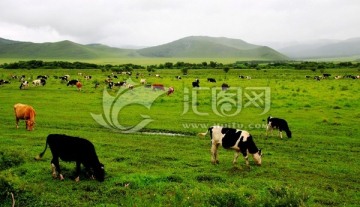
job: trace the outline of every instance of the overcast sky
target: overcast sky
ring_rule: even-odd
[[[0,37],[13,40],[37,42],[52,42],[67,40],[83,44],[100,43],[116,47],[128,45],[145,46],[154,46],[170,42],[188,36],[201,36],[224,37],[240,39],[250,43],[305,41],[320,39],[334,39],[343,40],[355,37],[360,37],[360,0],[0,0]]]

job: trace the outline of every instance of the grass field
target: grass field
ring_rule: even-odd
[[[292,70],[230,70],[227,75],[221,70],[191,70],[180,81],[173,77],[181,74],[180,70],[158,70],[159,78],[144,71],[135,71],[143,74],[149,83],[163,83],[166,87],[173,86],[176,92],[168,97],[160,91],[154,91],[136,85],[133,91],[116,88],[106,90],[115,100],[108,111],[102,108],[110,99],[104,98],[104,79],[112,72],[96,70],[0,70],[0,79],[7,79],[12,75],[24,75],[32,81],[38,75],[50,75],[46,85],[19,90],[20,83],[16,80],[0,86],[0,113],[2,117],[0,129],[0,206],[11,206],[13,194],[17,206],[356,206],[360,205],[359,163],[360,142],[359,137],[360,109],[360,81],[351,79],[332,79],[318,81],[305,79],[305,75],[320,75],[319,72]],[[52,179],[50,166],[51,154],[48,149],[42,160],[36,162],[33,158],[44,149],[46,137],[52,133],[59,133],[86,138],[94,143],[100,161],[105,165],[106,177],[103,183],[90,179],[82,174],[79,182],[74,182],[75,163],[60,162],[66,181]],[[264,151],[262,167],[255,166],[251,158],[250,167],[246,166],[244,160],[240,156],[237,165],[232,165],[233,151],[219,150],[220,165],[212,165],[210,161],[210,137],[200,138],[196,134],[207,131],[207,127],[216,124],[248,130],[254,137],[256,145]],[[24,121],[16,130],[13,105],[18,102],[32,105],[37,113],[35,131],[26,131]],[[266,140],[264,122],[268,115],[287,119],[294,138],[279,138],[275,132]],[[116,126],[109,129],[100,125],[90,114],[102,115],[109,125],[116,123],[129,129],[149,117],[152,121],[135,133],[122,133]],[[84,87],[80,92],[74,87],[68,86],[52,76],[69,74],[72,79],[80,79]],[[359,74],[358,69],[338,70],[324,70],[332,75]],[[231,86],[229,91],[237,96],[224,96],[219,87],[226,82]],[[193,89],[190,84],[199,77],[201,89]],[[263,92],[270,92],[253,103],[250,98]],[[93,76],[92,80],[84,80],[77,72]],[[217,83],[210,83],[205,80],[209,77],[216,78]],[[251,76],[251,80],[239,79],[238,75]],[[99,88],[94,88],[94,81],[102,82]],[[133,74],[131,78],[134,84],[140,83]],[[129,80],[127,76],[120,76],[118,81]],[[241,103],[239,108],[232,103]],[[268,94],[270,102],[264,98]]]

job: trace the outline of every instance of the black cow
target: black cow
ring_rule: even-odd
[[[261,149],[258,149],[255,144],[252,137],[249,132],[231,128],[226,128],[219,126],[212,126],[204,133],[199,133],[200,136],[205,136],[210,131],[210,135],[212,144],[211,151],[211,161],[214,165],[219,163],[217,150],[219,145],[222,145],[226,149],[232,149],[236,151],[233,162],[235,164],[240,153],[241,152],[245,159],[247,165],[249,165],[248,157],[248,153],[252,154],[254,160],[257,165],[261,165],[261,158],[262,154]]]
[[[192,81],[192,86],[195,87],[200,87],[199,84],[199,79],[196,79],[193,83]]]
[[[208,83],[209,82],[213,82],[216,83],[216,80],[213,78],[207,78]]]
[[[327,78],[331,76],[331,74],[323,74],[323,78]]]
[[[61,170],[59,164],[59,158],[64,161],[76,161],[76,170],[75,181],[79,181],[80,169],[80,165],[83,164],[88,172],[92,170],[91,176],[96,178],[100,182],[104,181],[105,172],[103,164],[99,162],[95,149],[92,143],[86,139],[59,134],[51,134],[47,136],[46,145],[44,151],[38,155],[35,159],[37,160],[41,159],[44,154],[46,150],[48,145],[49,145],[51,152],[53,157],[51,161],[52,171],[52,175],[55,179],[57,176],[56,170],[58,172],[61,180],[65,179],[61,173]]]
[[[72,86],[77,85],[75,84],[79,81],[77,80],[72,80],[68,82],[67,85],[67,86],[71,85]]]
[[[226,90],[231,86],[227,85],[229,84],[223,83],[221,87],[222,87],[222,90]]]
[[[286,133],[288,138],[291,138],[292,136],[292,134],[290,130],[286,121],[286,120],[278,118],[274,118],[270,116],[267,119],[267,126],[266,133],[266,137],[268,136],[268,132],[270,129],[272,133],[273,129],[278,129],[279,131],[280,138],[282,138],[282,131],[285,131]]]

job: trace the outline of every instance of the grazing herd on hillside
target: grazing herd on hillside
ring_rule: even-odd
[[[64,177],[61,173],[61,169],[59,163],[59,158],[64,161],[72,161],[76,162],[76,169],[75,180],[79,182],[80,168],[81,164],[85,167],[90,177],[104,182],[105,174],[104,165],[100,162],[96,153],[94,145],[89,141],[83,138],[76,137],[58,134],[51,134],[47,137],[44,151],[39,154],[35,159],[38,160],[42,158],[48,146],[49,147],[53,157],[51,161],[52,175],[55,178],[59,177],[62,181]],[[233,162],[235,164],[241,152],[247,166],[249,165],[248,155],[252,155],[255,163],[260,166],[262,163],[262,151],[255,144],[253,136],[247,131],[240,129],[229,128],[218,126],[212,126],[204,133],[197,134],[203,138],[209,132],[211,140],[211,161],[214,165],[219,163],[218,156],[218,147],[221,146],[226,149],[231,149],[235,151]],[[24,104],[18,103],[14,105],[14,110],[16,122],[16,128],[19,128],[19,121],[24,119],[26,128],[29,132],[34,129],[36,113],[34,107]],[[268,117],[267,120],[266,137],[268,137],[268,133],[273,131],[273,129],[277,129],[281,139],[283,130],[289,139],[293,136],[286,120],[280,118]],[[122,86],[126,87],[130,90],[134,87],[132,84],[124,82],[114,82],[113,79],[118,77],[113,74],[104,81],[110,89],[115,86]],[[82,89],[82,83],[76,79],[70,80],[70,75],[66,75],[58,77],[54,77],[69,86],[76,86],[79,91]],[[160,83],[155,83],[148,85],[145,78],[140,78],[140,84],[155,90],[165,90],[165,86]],[[45,86],[49,76],[41,75],[31,82],[33,86]],[[22,90],[28,88],[29,84],[24,75],[19,78],[21,83],[19,88]],[[198,78],[192,82],[192,87],[200,87],[200,80]],[[167,96],[175,92],[174,87],[168,87]],[[230,86],[224,82],[221,89],[227,90]],[[216,83],[216,78],[208,78],[207,82]],[[91,80],[92,76],[83,76],[87,80]],[[1,79],[1,84],[7,84],[11,81],[6,82]],[[243,78],[251,79],[251,76],[238,77]],[[332,75],[329,74],[321,78],[328,78]],[[181,76],[176,76],[175,79],[181,79]],[[99,86],[95,84],[95,87]]]

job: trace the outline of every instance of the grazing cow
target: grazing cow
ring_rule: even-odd
[[[223,83],[221,87],[222,87],[222,90],[226,90],[231,86],[227,85],[229,84]]]
[[[68,76],[63,76],[61,77],[58,78],[62,81],[60,82],[67,82],[68,80]]]
[[[32,83],[34,86],[42,85],[42,81],[40,81],[44,79],[35,79],[37,80],[33,80]]]
[[[246,79],[251,80],[251,76],[246,76]]]
[[[29,131],[33,130],[33,129],[35,122],[35,118],[36,114],[35,111],[32,106],[27,105],[19,103],[18,103],[14,105],[14,109],[16,121],[16,128],[19,128],[18,124],[20,119],[26,120],[25,121],[26,125],[26,129]]]
[[[268,132],[270,129],[272,133],[273,129],[278,129],[279,131],[279,135],[281,139],[282,137],[282,131],[285,131],[287,135],[288,138],[291,138],[292,136],[292,134],[290,130],[286,121],[286,120],[278,118],[274,118],[270,116],[267,119],[267,126],[266,133],[266,137],[268,136]]]
[[[134,85],[133,85],[129,83],[128,83],[124,86],[127,88],[131,90],[134,89]]]
[[[330,77],[332,75],[330,74],[323,74],[323,77],[324,79]]]
[[[242,75],[239,75],[240,80],[241,79],[244,79],[246,77]]]
[[[314,76],[314,79],[318,81],[320,81],[322,77],[320,76]]]
[[[212,126],[204,133],[199,133],[199,135],[203,137],[210,131],[210,135],[212,144],[211,151],[211,161],[214,165],[219,163],[217,150],[219,145],[222,145],[226,149],[231,149],[235,150],[235,155],[233,160],[233,164],[235,164],[240,153],[241,152],[245,159],[247,165],[249,165],[248,157],[248,153],[252,154],[254,160],[257,165],[261,165],[261,155],[262,157],[261,149],[257,148],[250,133],[246,131],[230,128],[226,128],[219,126]]]
[[[306,79],[310,79],[312,77],[310,75],[306,75],[305,77]]]
[[[38,74],[37,79],[47,79],[49,77],[46,75],[39,75]]]
[[[5,84],[10,84],[10,81],[8,81],[1,79],[0,81],[0,85]]]
[[[192,81],[192,86],[195,87],[200,87],[199,84],[199,79],[196,79],[193,83]]]
[[[126,85],[126,81],[122,81],[114,83],[114,86],[119,86],[117,87],[125,86]]]
[[[213,82],[216,83],[216,80],[213,78],[207,78],[208,83],[209,82]]]
[[[334,77],[336,80],[337,78],[337,80],[342,78],[343,77],[338,75]]]
[[[79,81],[77,80],[72,80],[68,82],[67,85],[67,86],[71,85],[72,86],[77,85],[75,84]]]
[[[174,87],[171,86],[171,88],[170,86],[167,92],[167,95],[169,95],[173,93],[174,93]]]
[[[79,92],[80,90],[81,92],[82,86],[82,84],[79,80],[76,84],[76,86]]]
[[[146,79],[141,79],[140,82],[140,84],[144,84],[142,85],[146,84]]]
[[[165,90],[164,85],[162,84],[158,84],[156,83],[152,85],[153,87],[154,92],[156,90]]]
[[[114,82],[109,82],[108,85],[109,89],[112,89],[114,85]]]
[[[19,88],[21,89],[19,90],[27,88],[29,84],[28,85],[28,81],[24,81],[22,82],[21,83],[21,84]]]
[[[82,138],[69,136],[60,134],[50,134],[47,138],[45,148],[43,152],[38,155],[35,159],[37,160],[41,159],[46,151],[48,145],[49,146],[53,157],[51,161],[52,173],[53,178],[57,178],[57,173],[59,174],[60,180],[64,180],[64,177],[61,173],[59,162],[59,158],[64,161],[70,162],[71,161],[76,161],[76,168],[75,181],[79,181],[81,163],[89,173],[91,170],[91,177],[96,179],[101,182],[104,181],[105,173],[104,166],[99,160],[96,153],[94,146],[91,142],[87,140]]]
[[[83,77],[86,79],[84,80],[88,80],[92,79],[92,76],[91,75],[87,75]]]
[[[179,79],[178,80],[182,79],[181,76],[175,76],[175,79]]]

